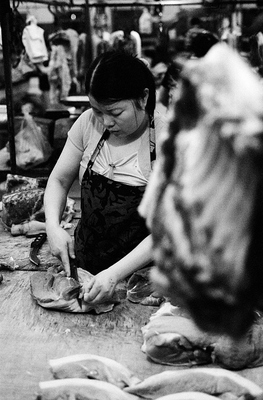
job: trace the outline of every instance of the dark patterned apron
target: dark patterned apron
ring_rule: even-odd
[[[75,250],[78,267],[85,269],[95,275],[96,274],[112,265],[122,258],[138,245],[149,233],[144,220],[138,213],[137,209],[144,193],[146,186],[132,186],[117,182],[101,175],[93,171],[92,167],[96,158],[108,137],[110,133],[106,130],[102,136],[90,160],[83,176],[81,188],[81,217],[75,231]],[[151,165],[156,158],[155,147],[155,135],[153,118],[151,118],[150,129],[149,146]]]

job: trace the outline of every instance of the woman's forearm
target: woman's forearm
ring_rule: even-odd
[[[149,235],[133,249],[133,250],[120,260],[109,268],[116,277],[119,282],[124,279],[139,269],[144,267],[152,261],[152,240],[151,235]]]
[[[56,179],[49,180],[49,182],[45,191],[44,202],[45,212],[45,216],[46,224],[56,226],[60,224],[62,215],[66,205],[67,197],[67,191],[60,182]]]

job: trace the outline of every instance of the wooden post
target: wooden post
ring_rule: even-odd
[[[13,97],[12,85],[11,62],[11,58],[10,45],[11,41],[10,32],[9,20],[11,11],[9,0],[1,0],[1,8],[0,17],[2,33],[3,58],[4,62],[5,89],[6,96],[7,114],[7,120],[9,143],[10,155],[11,169],[11,173],[16,174],[16,163],[15,140],[14,118]]]

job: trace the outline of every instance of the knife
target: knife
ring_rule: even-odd
[[[79,279],[78,274],[77,267],[75,263],[75,260],[71,258],[69,259],[70,263],[70,277],[72,278],[79,283]],[[78,303],[80,307],[81,309],[82,307],[82,299],[78,297],[77,298]]]
[[[39,234],[38,234],[30,246],[30,251],[29,258],[31,262],[38,266],[39,266],[40,262],[40,260],[37,256],[38,253],[40,249],[46,240],[47,236],[47,234],[45,233],[41,233]]]
[[[70,263],[70,277],[74,279],[79,283],[79,279],[77,269],[77,265],[76,267],[75,260],[71,258],[69,259]]]

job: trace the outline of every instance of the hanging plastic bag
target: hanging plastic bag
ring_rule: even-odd
[[[41,127],[37,125],[33,117],[28,113],[26,113],[22,121],[20,129],[15,138],[16,158],[16,162],[17,166],[23,169],[29,169],[47,161],[52,153],[52,148],[48,140],[43,133]]]

